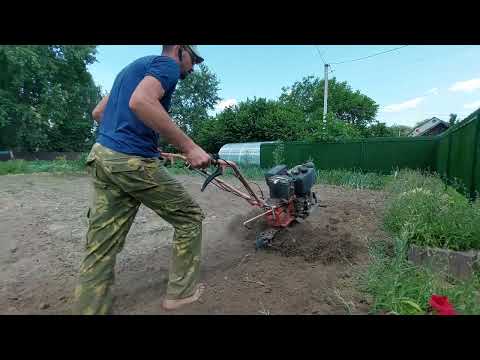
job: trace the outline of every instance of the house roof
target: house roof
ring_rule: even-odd
[[[442,124],[448,128],[450,125],[446,122],[438,118],[434,117],[433,118],[427,119],[418,124],[412,131],[409,135],[410,136],[419,136],[430,130],[435,127]]]

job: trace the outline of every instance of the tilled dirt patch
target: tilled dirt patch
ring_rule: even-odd
[[[256,227],[250,230],[243,227],[241,223],[252,215],[252,208],[244,201],[212,187],[200,192],[202,178],[179,176],[179,180],[196,199],[205,212],[202,253],[202,280],[207,283],[207,290],[200,302],[172,314],[365,314],[368,310],[368,304],[355,288],[352,273],[355,266],[365,264],[367,260],[366,239],[386,236],[380,229],[381,216],[383,209],[383,196],[382,192],[351,190],[339,187],[316,185],[315,190],[322,206],[305,222],[294,226],[284,233],[279,233],[274,243],[285,242],[279,249],[255,250]],[[69,314],[79,264],[83,256],[87,223],[85,217],[91,190],[87,176],[32,174],[30,175],[0,176],[0,314]],[[173,229],[148,208],[141,207],[126,241],[125,247],[117,259],[114,293],[116,297],[114,312],[118,314],[163,314],[160,304],[166,287]]]

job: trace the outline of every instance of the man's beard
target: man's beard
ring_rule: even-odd
[[[183,80],[187,78],[190,73],[192,73],[192,71],[188,71],[190,72],[185,72],[180,74],[180,80]]]

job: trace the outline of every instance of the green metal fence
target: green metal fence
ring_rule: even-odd
[[[338,143],[312,142],[313,143],[297,142],[284,143],[284,153],[276,155],[282,158],[285,163],[290,166],[312,159],[318,169],[359,169],[384,173],[389,173],[395,168],[411,167],[417,169],[433,169],[435,162],[435,137],[423,137],[421,138],[382,138],[355,140]],[[261,144],[261,166],[266,168],[274,165],[275,153],[277,144]]]
[[[475,192],[480,191],[480,166],[479,162],[480,120],[480,108],[464,120],[461,125],[445,132],[436,138],[436,164],[435,168],[437,172],[450,182],[460,182],[464,187],[463,192],[470,195],[471,197],[475,197]]]
[[[390,173],[397,168],[408,168],[435,171],[447,179],[455,181],[464,185],[464,192],[473,196],[476,191],[480,192],[480,108],[464,120],[461,125],[450,129],[441,135],[429,137],[375,138],[338,142],[291,142],[283,143],[283,152],[279,152],[278,144],[262,144],[260,151],[260,164],[264,169],[275,165],[275,159],[281,158],[286,165],[292,166],[311,159],[319,169],[355,169],[383,173]]]

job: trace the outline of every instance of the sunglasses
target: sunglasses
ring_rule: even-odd
[[[188,52],[192,60],[192,64],[198,64],[198,59],[196,55],[189,49],[185,47],[184,49]]]

